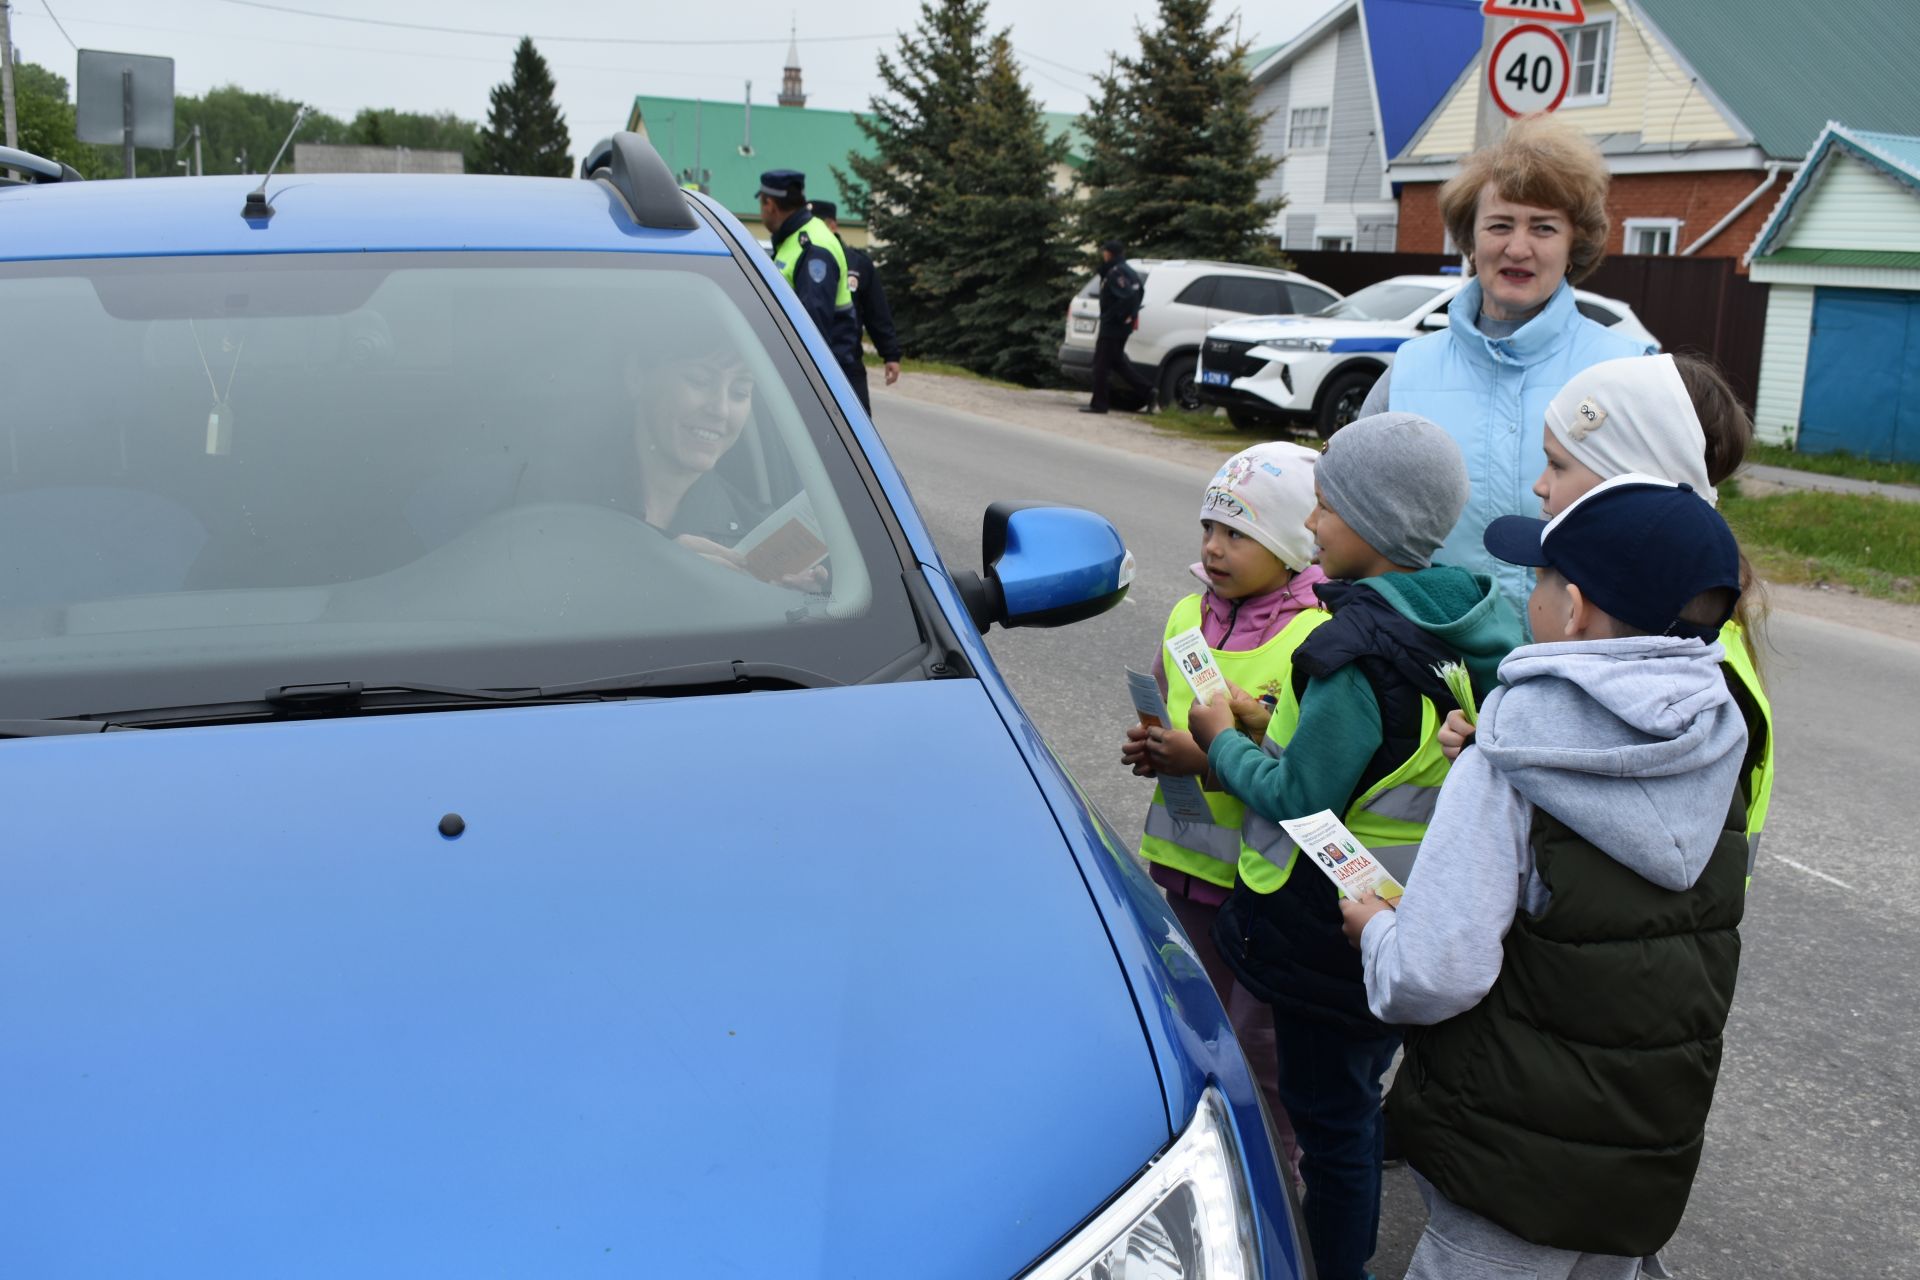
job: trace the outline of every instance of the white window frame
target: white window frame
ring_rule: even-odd
[[[1681,232],[1683,221],[1677,218],[1627,218],[1623,224],[1623,253],[1631,255],[1645,252],[1636,246],[1636,237],[1640,232],[1666,233],[1668,237],[1668,247],[1664,254],[1657,254],[1653,256],[1676,256],[1681,248]]]
[[[1292,107],[1289,117],[1288,152],[1323,151],[1327,149],[1330,136],[1330,106]],[[1317,141],[1302,141],[1303,130],[1309,138],[1317,136]],[[1302,120],[1303,116],[1313,116],[1316,112],[1318,119]]]
[[[1570,70],[1568,92],[1560,106],[1564,108],[1606,105],[1610,99],[1610,92],[1615,70],[1615,41],[1617,26],[1613,17],[1595,15],[1593,20],[1581,26],[1564,29],[1559,33],[1568,47]],[[1596,47],[1604,56],[1605,72],[1596,92],[1580,95],[1576,90],[1579,61],[1577,45],[1582,34],[1590,31],[1596,33],[1599,43]]]
[[[1315,248],[1320,251],[1347,252],[1353,251],[1354,245],[1354,237],[1350,235],[1334,234],[1336,235],[1317,235]]]

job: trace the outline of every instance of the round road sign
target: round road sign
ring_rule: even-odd
[[[1555,110],[1565,97],[1570,81],[1570,58],[1563,40],[1547,26],[1530,23],[1514,27],[1496,42],[1489,65],[1489,82],[1494,103],[1507,115],[1516,117]]]

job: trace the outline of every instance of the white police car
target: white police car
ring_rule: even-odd
[[[1326,438],[1355,418],[1366,396],[1405,341],[1448,325],[1447,307],[1466,282],[1458,275],[1399,275],[1365,288],[1311,315],[1273,315],[1232,321],[1209,330],[1202,345],[1197,390],[1202,403],[1226,407],[1236,426],[1251,428],[1290,422],[1310,423]],[[1582,315],[1655,345],[1658,341],[1624,302],[1577,290],[1575,299]]]

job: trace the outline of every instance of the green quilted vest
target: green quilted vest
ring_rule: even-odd
[[[1681,893],[1662,889],[1598,851],[1558,820],[1537,809],[1531,839],[1536,865],[1552,899],[1540,917],[1519,912],[1505,940],[1500,977],[1479,1005],[1445,1022],[1406,1031],[1405,1059],[1385,1106],[1408,1161],[1447,1198],[1534,1243],[1575,1251],[1626,1256],[1650,1255],[1668,1242],[1680,1222],[1697,1167],[1721,1056],[1722,1033],[1734,991],[1745,888],[1747,803],[1740,787],[1710,861],[1694,887]]]

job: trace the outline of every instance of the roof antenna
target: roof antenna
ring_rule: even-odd
[[[298,108],[289,132],[267,169],[258,187],[247,195],[243,208],[242,217],[248,219],[266,219],[271,217],[274,211],[267,199],[266,190],[267,184],[310,110],[304,103]]]

